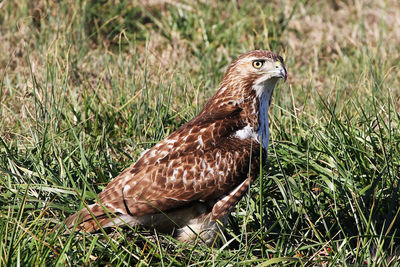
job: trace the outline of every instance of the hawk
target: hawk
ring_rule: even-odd
[[[229,66],[220,87],[197,116],[147,151],[132,165],[112,180],[98,196],[98,202],[89,206],[69,217],[66,222],[67,227],[87,231],[97,230],[101,227],[108,227],[128,224],[132,226],[141,225],[172,234],[183,243],[199,237],[207,244],[212,244],[220,230],[218,221],[225,223],[231,210],[246,192],[251,184],[258,177],[261,158],[266,158],[269,138],[269,129],[268,112],[274,87],[279,78],[288,78],[282,57],[274,53],[263,50],[254,50],[241,55]]]

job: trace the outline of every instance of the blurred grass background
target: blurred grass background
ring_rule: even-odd
[[[114,266],[149,265],[281,265],[362,265],[395,266],[399,260],[400,216],[399,182],[400,160],[400,97],[399,82],[400,4],[395,0],[267,1],[200,1],[114,0],[106,1],[2,0],[0,7],[0,265],[110,265]],[[62,230],[53,231],[56,224],[95,199],[95,195],[117,174],[136,160],[143,150],[149,148],[196,115],[218,86],[229,63],[238,55],[251,49],[266,49],[278,52],[284,57],[289,75],[288,81],[276,88],[271,109],[271,138],[268,163],[259,180],[233,213],[227,226],[228,243],[211,249],[198,244],[181,244],[167,236],[158,234],[152,239],[145,238],[147,229],[120,230],[110,236],[100,234],[62,235]]]

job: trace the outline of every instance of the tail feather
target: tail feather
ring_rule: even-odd
[[[103,228],[105,225],[109,225],[113,218],[112,213],[107,214],[102,207],[98,204],[94,204],[89,206],[90,211],[86,208],[79,211],[67,218],[65,223],[68,229],[73,229],[76,225],[76,230],[82,230],[88,232],[99,230],[101,225]]]

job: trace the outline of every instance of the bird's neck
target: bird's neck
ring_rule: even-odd
[[[268,111],[272,95],[276,82],[276,80],[270,80],[260,84],[254,85],[250,88],[248,88],[252,90],[247,94],[249,97],[238,105],[242,108],[242,118],[247,124],[244,128],[240,129],[235,132],[234,136],[240,139],[246,139],[250,138],[260,143],[266,152],[268,148],[269,138],[269,128]]]
[[[269,136],[269,128],[268,111],[270,104],[273,91],[276,83],[279,79],[270,79],[266,81],[255,85],[245,84],[230,84],[227,82],[223,82],[220,88],[214,96],[208,101],[203,110],[199,115],[210,112],[212,112],[211,107],[215,107],[226,105],[227,102],[238,106],[242,109],[241,114],[241,120],[246,126],[236,131],[233,135],[234,136],[240,139],[246,139],[250,138],[262,144],[264,150],[268,150]]]

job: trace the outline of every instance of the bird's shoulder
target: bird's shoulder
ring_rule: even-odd
[[[236,105],[222,105],[217,109],[201,113],[193,119],[179,128],[169,136],[144,153],[135,164],[131,166],[131,172],[139,172],[144,166],[155,164],[184,156],[189,153],[191,154],[195,151],[207,151],[212,150],[221,145],[225,139],[232,135],[238,129],[243,128],[246,124],[241,119],[240,113],[242,109]]]

